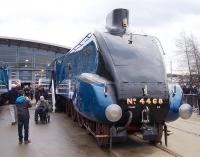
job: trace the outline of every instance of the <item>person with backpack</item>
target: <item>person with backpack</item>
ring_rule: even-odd
[[[31,104],[29,98],[24,95],[24,91],[19,91],[19,95],[20,95],[16,100],[16,104],[18,120],[18,132],[19,140],[19,144],[22,144],[24,139],[24,143],[27,144],[31,142],[29,139],[29,118],[30,120],[29,108],[33,106]],[[24,127],[24,138],[23,137],[23,135],[22,131]]]

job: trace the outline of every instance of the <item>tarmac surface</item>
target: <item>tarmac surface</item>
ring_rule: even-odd
[[[34,111],[33,109],[30,109],[31,116],[30,121],[30,137],[31,143],[26,145],[25,144],[19,145],[18,142],[17,125],[11,126],[10,120],[9,109],[8,107],[1,107],[0,110],[0,156],[3,157],[81,157],[108,157],[109,153],[99,147],[96,143],[95,139],[87,133],[85,129],[80,128],[77,123],[75,123],[64,114],[60,113],[50,113],[51,119],[50,123],[46,124],[35,124],[33,119]]]
[[[200,157],[200,146],[199,148],[200,142],[200,115],[197,115],[195,112],[192,117],[190,119],[186,120],[184,120],[180,118],[176,121],[168,124],[169,128],[173,133],[173,134],[169,136],[169,143],[168,148],[180,154],[185,157]]]
[[[31,143],[27,145],[23,144],[19,146],[18,142],[17,129],[17,125],[11,127],[10,121],[9,106],[0,107],[0,156],[5,157],[56,157],[54,156],[63,157],[110,157],[156,157],[170,157],[175,155],[166,152],[134,136],[130,136],[128,140],[124,142],[118,144],[114,144],[111,152],[107,149],[100,148],[97,144],[96,140],[84,129],[80,128],[78,124],[74,122],[63,113],[51,113],[51,122],[48,124],[35,124],[33,118],[34,112],[34,108],[30,109],[31,116],[30,121],[30,135]],[[199,157],[200,151],[199,147],[200,139],[200,116],[195,114],[194,114],[190,120],[184,120],[180,119],[172,123],[168,123],[169,130],[173,132],[168,139],[168,145],[167,149],[169,149],[177,153],[182,157]]]
[[[134,140],[131,141],[131,140],[127,143],[123,144],[119,144],[121,145],[117,147],[114,147],[113,151],[115,152],[116,156],[122,157],[124,156],[129,157],[133,157],[134,155],[132,154],[136,154],[137,157],[147,157],[145,156],[152,157],[157,157],[155,156],[162,157],[172,156],[185,157],[200,157],[200,146],[199,148],[200,140],[200,115],[195,114],[194,112],[192,116],[189,120],[184,120],[180,118],[174,122],[168,123],[167,122],[168,128],[172,133],[168,138],[168,145],[166,148],[164,145],[164,137],[162,140],[163,144],[163,148],[165,148],[174,153],[176,153],[176,155],[164,153],[157,150],[156,149],[158,148],[153,148],[154,146],[149,145],[144,141],[139,140],[139,141],[135,143],[135,141],[137,141],[134,136],[129,137]]]

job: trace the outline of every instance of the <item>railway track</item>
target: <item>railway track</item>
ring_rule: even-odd
[[[180,131],[185,133],[197,136],[200,136],[200,133],[197,133],[193,132],[180,128],[177,127],[173,125],[169,124],[166,126],[170,126],[169,127]],[[200,122],[196,121],[185,120],[182,122],[194,125],[200,125]]]
[[[155,146],[155,147],[171,155],[175,157],[183,157],[183,156],[171,150],[166,147],[163,146],[159,144],[153,146]]]
[[[105,139],[109,139],[109,132],[106,131],[107,134],[103,133],[104,134],[100,133],[96,133],[91,127],[93,123],[90,122],[85,120],[85,123],[84,121],[80,116],[78,113],[74,112],[75,110],[73,108],[69,108],[71,109],[67,109],[72,112],[70,113],[68,113],[74,121],[78,121],[79,124],[83,127],[92,135],[96,138],[99,145],[99,143],[101,144],[100,145],[102,144],[101,141],[98,141],[98,140],[102,139],[106,138]],[[149,146],[150,147],[154,147],[161,150],[166,153],[171,155],[172,156],[177,157],[181,157],[183,156],[159,144],[155,145],[151,145],[147,143]],[[110,149],[110,153],[112,157],[121,157],[124,155],[119,155],[121,154],[116,152],[112,149]],[[145,141],[138,135],[136,133],[133,137],[138,139],[135,139],[141,142],[141,143],[145,143]],[[128,149],[127,147],[127,151],[129,151],[130,148],[132,149],[133,147],[129,147]],[[105,143],[106,143],[104,139],[103,142],[103,144]],[[68,107],[70,107],[69,105]],[[140,148],[142,149],[142,147]],[[140,151],[142,152],[142,150]]]
[[[160,144],[153,145],[146,143],[150,146],[148,147],[154,147],[161,150],[162,151],[174,157],[184,157],[182,155],[178,153],[173,151],[173,150],[168,149],[167,147],[163,146]],[[111,156],[114,157],[121,157],[124,155],[121,155],[114,150],[110,150]],[[133,138],[138,140],[136,141],[145,142],[142,138],[143,137],[138,136],[133,136],[135,137]],[[129,148],[128,147],[127,151],[132,151],[130,150],[129,149]]]
[[[191,118],[191,121],[190,119],[188,120],[183,120],[183,122],[197,125],[200,124],[199,119],[200,121],[200,119],[196,118]]]
[[[179,128],[176,127],[171,125],[168,125],[169,127],[180,131],[182,132],[186,132],[185,133],[197,136],[200,136],[200,134],[189,131]]]

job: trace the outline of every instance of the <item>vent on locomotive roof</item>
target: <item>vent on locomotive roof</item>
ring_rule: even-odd
[[[124,34],[126,31],[128,26],[129,20],[129,11],[127,9],[123,9],[119,8],[121,9],[115,9],[110,13],[107,15],[106,20],[106,28],[108,31],[110,33],[114,35],[120,35],[120,36]]]

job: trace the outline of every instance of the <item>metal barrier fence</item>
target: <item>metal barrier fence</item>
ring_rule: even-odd
[[[184,103],[188,103],[189,104],[193,107],[193,111],[196,112],[200,111],[199,110],[200,100],[200,95],[194,94],[184,94]]]

